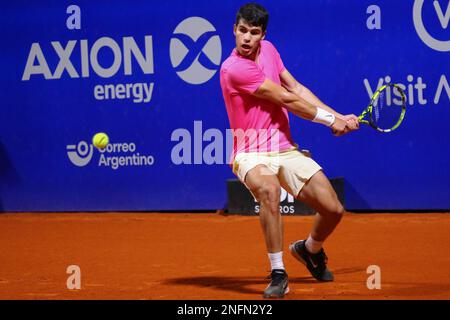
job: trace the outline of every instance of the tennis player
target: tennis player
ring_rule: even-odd
[[[311,232],[306,239],[293,242],[289,248],[292,255],[306,266],[314,278],[320,281],[333,281],[333,274],[327,267],[327,258],[322,244],[340,222],[344,209],[326,176],[319,165],[311,158],[300,152],[291,137],[288,112],[300,117],[329,127],[337,137],[359,128],[358,120],[355,115],[342,115],[323,103],[307,88],[298,82],[285,67],[275,46],[265,39],[268,17],[268,11],[259,4],[251,3],[242,6],[237,13],[234,29],[236,47],[222,65],[220,72],[220,82],[231,128],[234,136],[233,151],[233,171],[260,203],[260,221],[262,226],[271,267],[271,281],[262,295],[266,298],[282,298],[289,291],[288,278],[283,261],[283,223],[279,208],[281,186],[297,198],[316,210],[315,222]]]

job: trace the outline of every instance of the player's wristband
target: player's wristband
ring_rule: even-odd
[[[332,126],[335,121],[335,115],[321,108],[317,107],[317,112],[315,117],[312,121],[314,122],[323,124],[329,127]]]

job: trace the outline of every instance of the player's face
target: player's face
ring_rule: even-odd
[[[265,36],[265,32],[263,32],[262,27],[258,27],[252,26],[247,23],[241,19],[237,25],[234,25],[234,34],[236,38],[236,48],[239,53],[243,56],[253,59],[255,59],[261,40],[263,40]]]

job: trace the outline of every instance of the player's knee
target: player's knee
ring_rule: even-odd
[[[281,189],[280,191],[280,185],[276,183],[268,182],[263,184],[258,188],[258,192],[259,201],[265,203],[270,203],[279,202]]]
[[[333,213],[336,218],[340,220],[341,220],[345,212],[345,210],[341,203],[338,200],[335,205],[335,208]]]
[[[333,219],[336,220],[340,221],[345,211],[345,210],[341,203],[337,200],[332,203],[331,203],[327,206],[327,210],[323,210],[325,211],[324,214]]]

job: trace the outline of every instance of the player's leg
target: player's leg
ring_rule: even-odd
[[[274,253],[282,251],[283,239],[283,222],[279,211],[280,193],[280,184],[277,176],[269,169],[263,165],[258,165],[247,173],[245,180],[247,186],[260,204],[260,213],[259,211],[260,221],[264,235],[267,249],[269,253]]]
[[[333,276],[326,266],[327,259],[322,247],[322,243],[335,228],[339,222],[343,212],[343,208],[338,199],[330,183],[322,171],[320,166],[309,156],[296,150],[284,153],[279,160],[279,176],[280,184],[289,192],[318,212],[310,237],[306,240],[296,241],[290,245],[290,250],[292,255],[307,266],[308,269],[315,278],[322,281],[329,281],[333,280]]]
[[[332,233],[340,221],[344,212],[344,209],[337,196],[328,179],[322,171],[317,171],[304,186],[298,195],[298,199],[317,211],[314,224],[311,233],[311,238],[318,242],[324,242],[328,236]]]
[[[283,221],[279,211],[280,191],[280,184],[278,178],[269,168],[264,165],[258,165],[246,173],[245,183],[250,190],[259,202],[260,206],[259,216],[271,265],[271,282],[265,290],[263,296],[266,298],[282,298],[289,291],[287,274],[285,270],[282,258],[283,240]]]
[[[307,240],[296,241],[290,245],[290,250],[293,256],[306,265],[311,274],[318,280],[323,281],[331,281],[335,278],[327,266],[328,259],[322,246],[323,242],[334,230],[340,221],[344,212],[344,208],[338,199],[336,194],[325,174],[321,170],[316,173],[307,181],[298,195],[298,199],[304,202],[317,211],[312,231]]]

